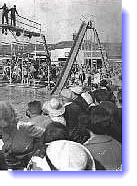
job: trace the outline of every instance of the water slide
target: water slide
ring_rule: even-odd
[[[83,22],[82,23],[80,27],[79,31],[74,42],[69,54],[69,56],[62,71],[58,80],[55,87],[54,88],[51,93],[52,94],[56,94],[60,93],[63,88],[64,87],[67,80],[70,74],[72,66],[75,60],[81,45],[82,41],[87,30],[89,25],[89,23]]]

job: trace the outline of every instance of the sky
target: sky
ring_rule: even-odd
[[[61,41],[72,40],[72,34],[78,31],[81,23],[81,18],[83,21],[83,15],[87,20],[90,17],[94,18],[96,23],[96,27],[102,42],[122,42],[122,0],[0,0],[0,6],[2,6],[5,2],[9,8],[15,4],[16,4],[17,8],[19,14],[23,16],[39,22],[42,24],[43,33],[46,35],[47,41],[49,43],[56,43]],[[0,40],[6,39],[10,36],[3,36],[0,32]],[[1,11],[0,14],[1,16]]]

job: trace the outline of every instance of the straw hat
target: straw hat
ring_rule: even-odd
[[[65,112],[65,108],[58,99],[54,98],[50,99],[52,100],[46,102],[43,106],[43,110],[46,110],[50,116],[56,117],[59,116],[63,115]]]
[[[46,153],[50,161],[57,169],[57,170],[64,171],[73,171],[90,170],[95,170],[95,163],[92,156],[86,147],[85,147],[79,143],[78,143],[71,141],[63,140],[59,140],[57,141],[51,142],[47,148]]]

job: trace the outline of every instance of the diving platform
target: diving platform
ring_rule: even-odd
[[[21,33],[23,33],[25,37],[26,36],[31,37],[32,36],[36,37],[40,37],[40,32],[29,31],[29,30],[22,28],[18,26],[15,26],[17,27],[7,24],[0,24],[0,26],[1,28],[9,30],[18,33],[16,34]]]

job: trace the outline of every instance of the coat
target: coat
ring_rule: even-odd
[[[68,105],[65,106],[65,110],[64,117],[66,121],[66,126],[71,130],[72,130],[76,127],[78,126],[78,120],[79,116],[83,113],[83,109],[75,102],[74,101],[72,102]]]
[[[95,135],[93,138],[88,140],[84,145],[86,147],[87,147],[90,152],[95,160],[100,163],[101,166],[104,167],[105,170],[110,170],[108,171],[116,170],[120,168],[122,164],[122,148],[120,143],[111,137],[110,136],[102,135]],[[101,168],[96,167],[96,170],[101,170],[103,169],[99,169]]]

